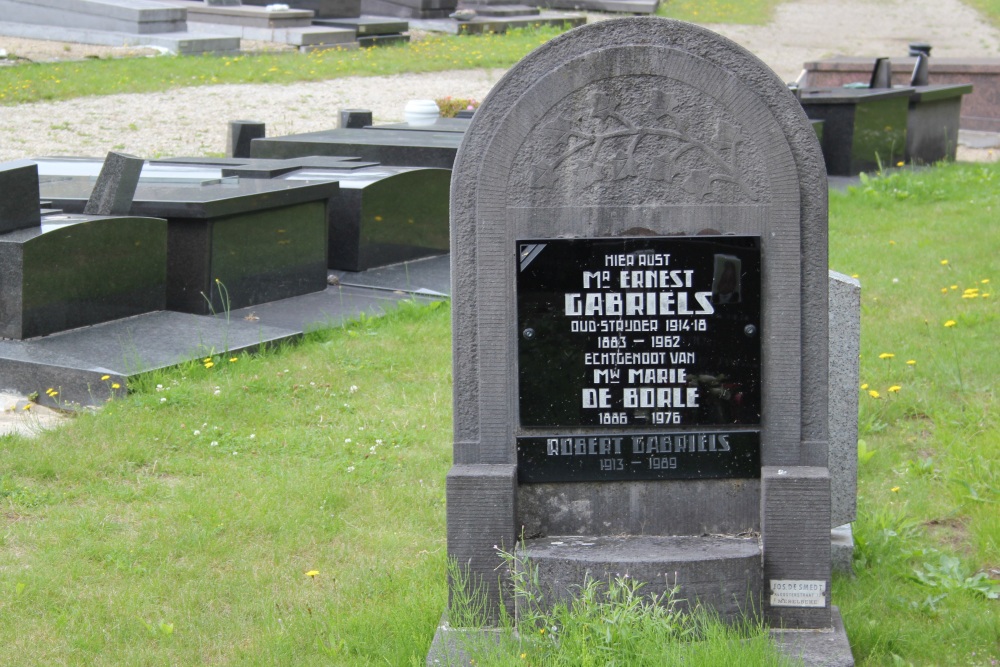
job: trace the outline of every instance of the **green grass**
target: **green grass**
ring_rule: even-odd
[[[448,307],[442,303],[437,309],[408,307],[388,317],[317,335],[299,347],[256,358],[219,358],[210,370],[201,364],[145,379],[136,394],[34,440],[0,439],[2,521],[0,525],[0,664],[156,665],[160,664],[407,665],[412,658],[422,660],[445,601],[444,473],[450,462],[450,364]],[[433,343],[414,355],[413,340]]]
[[[982,571],[1000,579],[1000,404],[998,400],[1000,308],[994,290],[1000,275],[1000,231],[995,224],[1000,205],[1000,165],[946,165],[929,170],[897,172],[869,182],[849,194],[834,193],[831,198],[831,264],[834,269],[859,276],[862,286],[862,334],[860,436],[866,445],[859,461],[859,519],[855,526],[857,579],[836,579],[833,599],[841,606],[854,651],[861,665],[912,664],[995,665],[1000,656],[1000,602],[984,597],[988,582],[966,581]]]
[[[443,303],[432,308],[408,306],[386,317],[312,335],[303,344],[256,357],[216,358],[211,369],[200,363],[141,379],[131,395],[35,439],[0,437],[0,664],[36,665],[207,664],[421,665],[446,598],[444,478],[451,461],[450,309]],[[1000,658],[1000,602],[990,598],[1000,565],[1000,357],[995,348],[1000,310],[993,290],[1000,278],[999,165],[952,165],[917,171],[901,171],[831,197],[831,267],[858,276],[863,285],[862,391],[856,577],[835,576],[833,589],[859,665],[968,665],[993,667]],[[739,662],[727,656],[724,664],[767,664],[766,656]]]
[[[657,11],[657,15],[701,24],[724,23],[762,25],[772,20],[774,8],[784,0],[662,0]]]
[[[303,54],[291,53],[226,56],[176,56],[27,64],[0,68],[0,106],[38,101],[68,99],[89,95],[156,92],[179,87],[241,83],[289,84],[302,81],[319,81],[348,76],[363,76],[476,68],[508,68],[535,48],[564,31],[560,28],[544,27],[510,31],[503,35],[492,34],[469,36],[434,35],[410,44],[348,50],[334,49]]]
[[[1000,0],[963,0],[964,4],[972,7],[979,11],[993,26],[1000,28]]]

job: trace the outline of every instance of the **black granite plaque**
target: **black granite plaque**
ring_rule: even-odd
[[[758,237],[702,236],[525,240],[518,242],[517,273],[520,423],[522,427],[634,427],[664,429],[716,429],[760,423],[760,314],[761,310],[760,241]]]
[[[602,433],[517,437],[518,477],[519,483],[724,478],[750,478],[759,476],[759,430],[740,431],[709,431],[661,433]]]

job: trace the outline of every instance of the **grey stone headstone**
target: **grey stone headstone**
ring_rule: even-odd
[[[371,110],[363,109],[339,109],[339,123],[338,127],[343,128],[358,129],[373,125],[373,115]]]
[[[494,609],[500,602],[495,544],[508,549],[519,534],[535,540],[568,535],[606,547],[609,538],[657,538],[693,555],[681,541],[713,533],[762,533],[764,547],[755,572],[742,580],[750,602],[787,627],[830,629],[830,502],[828,389],[827,180],[818,141],[799,103],[773,71],[741,47],[698,26],[663,19],[625,18],[587,25],[549,41],[510,70],[477,110],[455,160],[451,196],[454,392],[454,466],[448,476],[448,553],[489,589]],[[519,341],[516,278],[519,240],[731,235],[758,237],[762,255],[761,364],[760,475],[748,478],[519,483],[516,438],[550,434],[522,424],[519,409]],[[776,581],[803,579],[827,593],[811,600],[820,606],[771,609],[765,597]],[[595,578],[602,579],[606,554],[589,556]],[[616,433],[617,428],[572,428],[573,433]],[[681,557],[664,548],[661,563],[679,563]],[[501,491],[514,486],[514,503]],[[523,554],[535,549],[529,538]]]
[[[860,282],[846,275],[831,271],[829,277],[830,318],[829,323],[829,426],[830,436],[829,465],[831,481],[831,528],[852,522],[856,519],[857,477],[858,403],[860,339]]]
[[[242,0],[204,0],[206,5],[211,6],[242,6]]]
[[[265,137],[266,131],[266,126],[264,122],[245,120],[229,121],[227,140],[227,157],[246,158],[251,157],[251,144],[254,139],[261,139]]]
[[[0,190],[3,194],[0,203],[0,235],[15,230],[40,225],[40,203],[38,169],[36,164],[27,160],[18,160],[0,163]]]
[[[892,80],[891,63],[889,58],[877,58],[874,65],[869,85],[870,89],[879,89],[892,88]]]
[[[83,212],[92,215],[125,215],[129,213],[144,161],[143,159],[123,153],[109,152]]]

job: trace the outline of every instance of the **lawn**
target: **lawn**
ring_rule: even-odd
[[[226,356],[141,378],[129,396],[33,439],[14,436],[0,438],[0,664],[265,664],[404,665],[421,663],[446,600],[444,486],[451,446],[450,307],[408,304],[387,316],[313,334],[301,344],[256,356]],[[861,439],[855,577],[835,576],[833,599],[841,608],[859,665],[995,665],[1000,653],[1000,603],[995,599],[1000,575],[1000,415],[996,342],[1000,310],[992,290],[1000,272],[1000,234],[995,223],[1000,204],[1000,165],[954,165],[892,174],[831,197],[831,268],[858,276],[863,286]]]

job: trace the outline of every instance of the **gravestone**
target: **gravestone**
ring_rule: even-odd
[[[40,222],[39,195],[39,183],[37,165],[27,160],[0,163],[0,192],[4,192],[4,200],[0,206],[0,234],[28,227],[37,226]]]
[[[255,139],[260,139],[266,137],[266,124],[258,121],[244,120],[229,121],[227,136],[227,146],[226,153],[228,157],[247,158],[251,155],[251,142]]]
[[[131,207],[136,188],[138,184],[144,161],[143,159],[123,153],[109,152],[105,160],[91,194],[82,212],[89,215],[127,215]]]
[[[477,111],[455,161],[451,195],[454,356],[454,464],[447,478],[448,553],[486,593],[491,614],[513,599],[498,571],[498,545],[535,567],[547,600],[570,597],[587,575],[599,580],[627,572],[655,592],[676,581],[680,598],[712,607],[726,620],[757,612],[774,628],[815,631],[776,638],[809,661],[818,645],[826,664],[851,664],[850,651],[830,599],[831,482],[828,459],[827,181],[817,138],[795,97],[774,73],[741,47],[697,26],[663,19],[628,18],[587,25],[546,43],[509,71]],[[447,659],[451,634],[442,625],[427,664]]]

